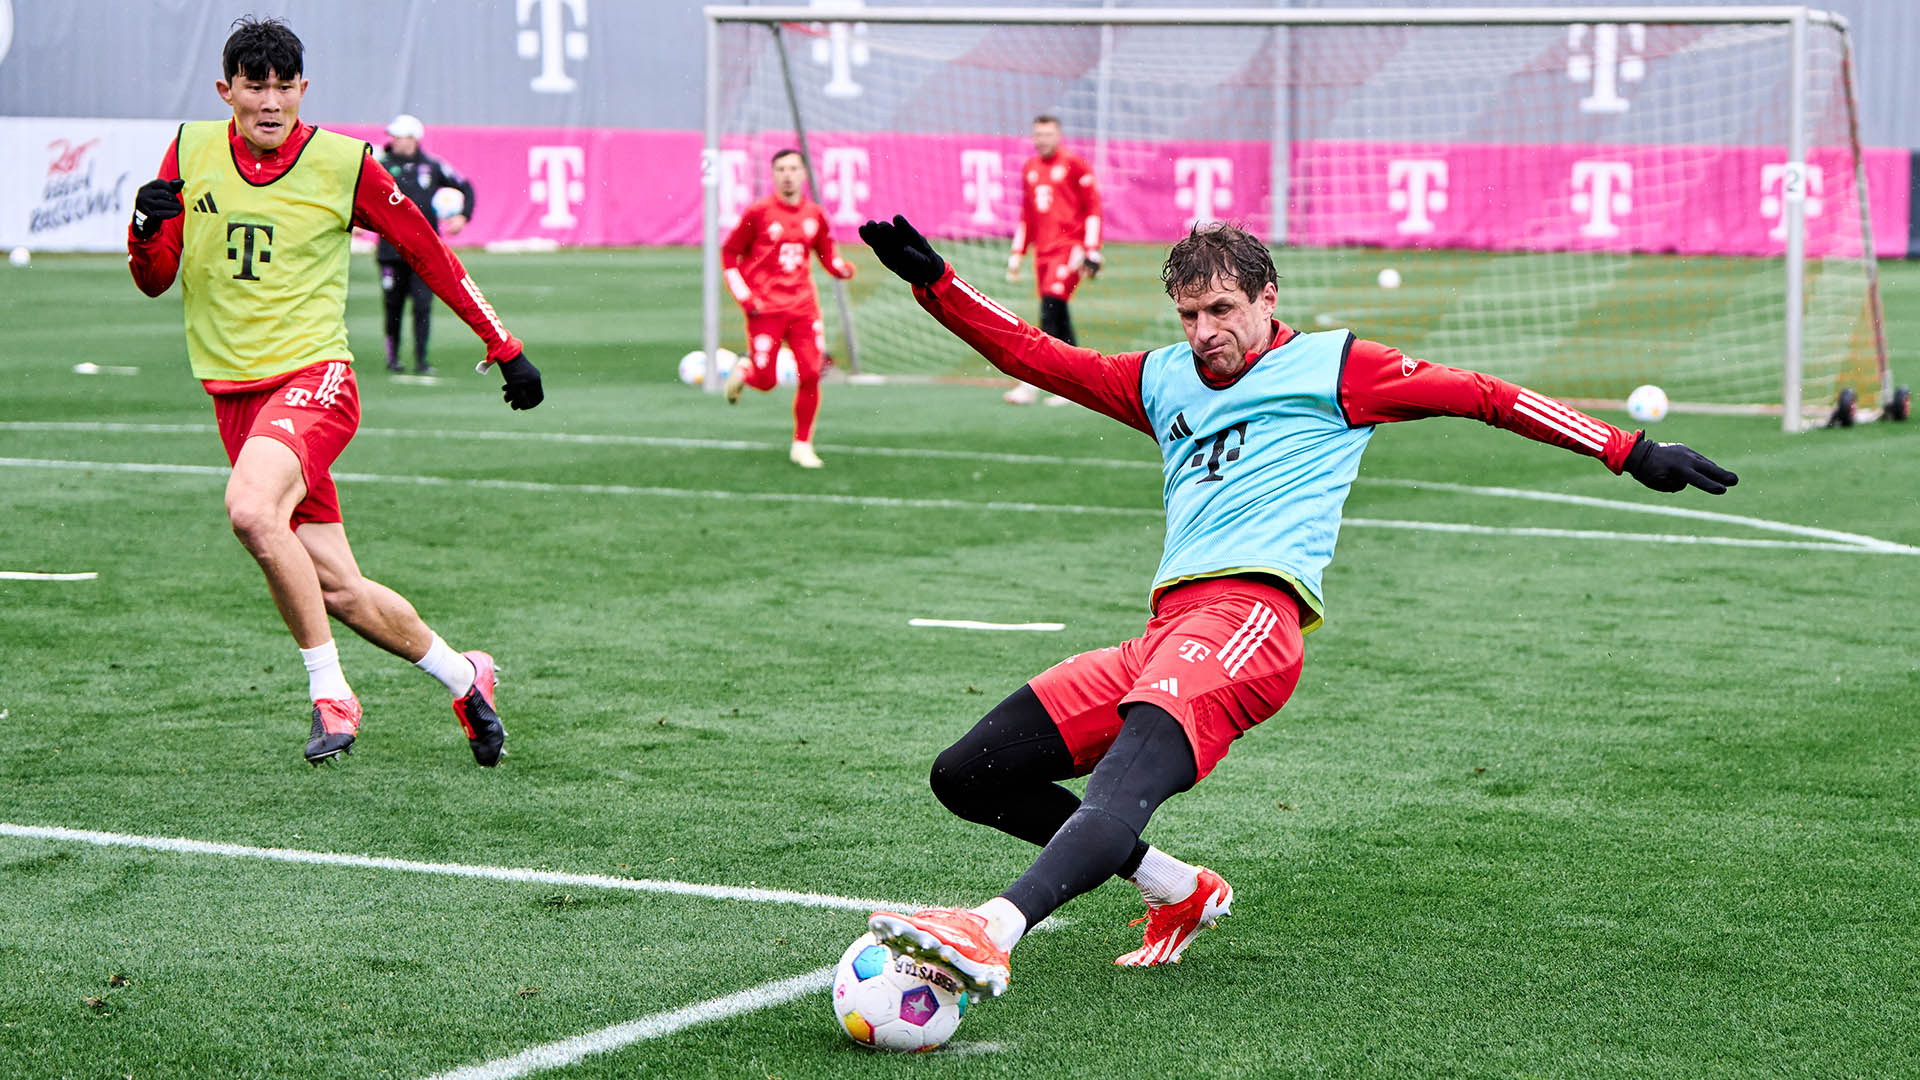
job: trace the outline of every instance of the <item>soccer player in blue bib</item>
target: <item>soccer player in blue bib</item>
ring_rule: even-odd
[[[1177,961],[1196,934],[1228,913],[1234,890],[1210,868],[1189,865],[1142,841],[1141,832],[1160,803],[1209,774],[1243,732],[1279,711],[1299,681],[1303,634],[1322,622],[1322,573],[1332,557],[1343,504],[1375,424],[1433,416],[1465,416],[1592,457],[1656,490],[1724,492],[1738,478],[1682,444],[1662,444],[1495,377],[1423,362],[1343,330],[1302,334],[1276,320],[1277,278],[1270,254],[1256,237],[1228,224],[1198,226],[1170,250],[1161,278],[1185,329],[1186,341],[1143,353],[1104,355],[1057,341],[1014,316],[959,278],[904,217],[863,225],[859,234],[939,322],[1005,372],[1155,437],[1162,450],[1167,541],[1152,589],[1152,617],[1140,638],[1066,659],[1014,692],[936,760],[930,782],[952,812],[1043,847],[1039,857],[1005,892],[975,908],[873,913],[869,927],[893,948],[954,968],[976,992],[998,997],[1009,985],[1009,952],[1032,924],[1114,875],[1138,886],[1148,907],[1143,945],[1115,962],[1139,967]],[[1084,799],[1057,782],[1088,775]]]

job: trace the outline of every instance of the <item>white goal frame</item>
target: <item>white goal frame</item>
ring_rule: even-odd
[[[1542,7],[1239,9],[951,7],[865,7],[823,8],[791,4],[762,6],[712,5],[705,7],[706,29],[705,136],[700,166],[704,200],[703,259],[703,346],[710,357],[720,345],[719,213],[721,94],[720,28],[728,24],[764,24],[776,35],[784,23],[819,24],[885,23],[1068,26],[1297,27],[1415,25],[1454,26],[1535,26],[1577,23],[1772,24],[1788,27],[1791,81],[1782,216],[1786,229],[1781,409],[1783,430],[1797,433],[1808,426],[1801,390],[1805,287],[1808,130],[1808,28],[1817,24],[1835,29],[1841,41],[1844,90],[1862,232],[1871,321],[1880,383],[1880,401],[1890,400],[1892,388],[1879,295],[1865,163],[1860,139],[1854,54],[1848,21],[1836,13],[1801,5]],[[1287,233],[1287,199],[1274,198],[1268,243],[1284,244]],[[1274,187],[1287,184],[1286,132],[1277,130],[1274,140]],[[859,371],[851,323],[843,318],[852,370]],[[796,104],[793,118],[805,152],[805,129]],[[717,374],[709,364],[709,387],[717,386]],[[836,291],[844,313],[844,289]],[[796,100],[789,81],[789,104]]]

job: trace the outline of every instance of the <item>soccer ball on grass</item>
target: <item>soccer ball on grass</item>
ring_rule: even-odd
[[[704,350],[693,350],[684,355],[679,362],[678,371],[680,380],[687,385],[698,387],[704,384],[707,373],[707,356]],[[730,373],[738,358],[735,353],[725,348],[720,348],[714,353],[719,376],[723,378]]]
[[[959,978],[946,968],[892,952],[869,932],[852,943],[835,968],[832,1003],[842,1029],[857,1043],[876,1048],[919,1052],[934,1049],[950,1039],[971,1001]]]

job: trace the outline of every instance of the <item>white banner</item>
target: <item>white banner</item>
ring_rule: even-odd
[[[23,246],[34,251],[122,251],[137,188],[155,177],[167,147],[179,128],[176,121],[0,117],[0,160],[9,163],[0,172],[0,250]]]

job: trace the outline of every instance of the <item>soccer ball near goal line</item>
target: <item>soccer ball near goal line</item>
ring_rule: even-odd
[[[1669,405],[1668,397],[1660,387],[1648,383],[1634,389],[1627,398],[1626,407],[1629,414],[1635,421],[1646,423],[1654,423],[1664,418],[1668,411]]]
[[[679,362],[678,371],[680,380],[687,385],[699,387],[704,383],[707,373],[707,356],[704,350],[694,350],[685,354]],[[735,353],[725,348],[720,348],[715,351],[716,365],[720,376],[724,378],[730,372],[738,359]]]
[[[952,1036],[971,1001],[959,978],[948,969],[893,952],[869,933],[861,936],[844,953],[835,969],[832,1003],[841,1028],[857,1043],[876,1048],[919,1052],[937,1048]]]

